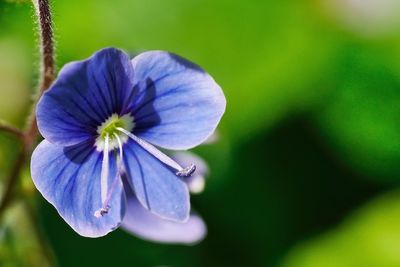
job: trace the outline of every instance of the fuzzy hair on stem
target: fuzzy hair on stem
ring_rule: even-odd
[[[38,21],[38,28],[40,35],[40,46],[41,58],[40,77],[39,92],[38,96],[41,96],[51,85],[55,77],[54,45],[52,25],[52,18],[49,0],[32,0]],[[22,147],[8,177],[5,188],[0,200],[0,216],[3,214],[8,205],[12,201],[13,192],[21,173],[21,171],[29,157],[27,156],[31,151],[34,144],[38,136],[38,132],[36,120],[34,113],[35,108],[34,108],[27,124],[26,130],[21,133]],[[2,127],[9,131],[16,130],[9,127]],[[34,107],[37,106],[35,102]]]

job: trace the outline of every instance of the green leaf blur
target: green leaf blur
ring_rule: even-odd
[[[99,0],[93,1],[72,0],[68,1],[53,1],[58,68],[70,61],[84,59],[100,48],[110,46],[119,47],[133,54],[145,50],[169,50],[190,59],[205,68],[223,88],[227,99],[227,110],[219,129],[220,141],[195,150],[209,162],[211,173],[204,193],[193,197],[193,205],[209,225],[208,237],[201,243],[192,247],[162,245],[146,242],[119,230],[101,239],[86,239],[75,234],[33,188],[28,179],[20,182],[18,189],[39,212],[38,222],[55,254],[59,266],[305,266],[331,267],[342,266],[400,266],[400,225],[397,220],[398,188],[400,179],[400,5],[390,0],[353,1],[349,0],[285,0],[281,1],[175,0]],[[0,1],[0,119],[22,127],[31,108],[30,101],[37,82],[38,56],[33,11],[29,1]],[[26,234],[22,243],[20,235],[8,235],[3,240],[0,226],[0,262],[7,260],[7,266],[34,266],[36,259],[19,261],[26,242],[33,245],[37,254],[44,252],[34,235]],[[18,144],[8,134],[0,134],[0,182],[3,183],[18,150]],[[14,225],[23,233],[31,233],[29,224]],[[16,217],[8,214],[6,221]],[[372,202],[379,195],[386,195]]]

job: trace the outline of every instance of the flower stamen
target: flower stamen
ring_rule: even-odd
[[[108,152],[118,148],[118,144],[115,135],[121,133],[115,128],[119,127],[131,131],[134,127],[134,118],[130,114],[126,114],[122,116],[117,114],[113,114],[99,126],[97,128],[97,133],[98,135],[96,139],[95,145],[98,151],[105,151],[105,138],[108,134],[109,139]],[[126,142],[128,138],[124,135],[119,135],[120,139],[122,143]]]
[[[196,165],[192,164],[190,164],[190,165],[177,172],[176,173],[177,176],[184,177],[188,177],[192,175],[195,171],[196,169]]]
[[[175,175],[182,177],[187,177],[193,174],[196,168],[194,164],[192,164],[187,167],[183,168],[175,161],[163,153],[155,147],[149,143],[130,132],[120,127],[115,128],[125,134],[134,141],[140,146],[160,161],[166,165],[170,167],[176,171]]]
[[[119,147],[119,156],[117,159],[117,172],[110,189],[108,192],[106,190],[106,196],[104,200],[103,199],[103,184],[102,187],[102,201],[103,203],[101,208],[94,213],[95,218],[99,218],[103,216],[108,213],[109,209],[111,208],[109,204],[113,192],[116,187],[118,181],[121,176],[123,168],[123,154],[122,143],[120,137],[115,133],[114,132],[114,137],[115,137],[118,143]],[[103,153],[108,154],[108,151]],[[107,140],[108,135],[106,135],[106,139]],[[105,148],[106,148],[107,141],[106,141]],[[107,172],[107,179],[108,177],[108,170]]]
[[[108,187],[109,161],[109,154],[108,150],[109,144],[109,135],[107,134],[106,133],[104,145],[103,157],[101,173],[101,199],[103,203],[106,199]]]

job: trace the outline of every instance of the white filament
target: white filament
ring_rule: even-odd
[[[185,169],[180,166],[179,164],[152,145],[145,141],[139,138],[130,132],[125,130],[125,129],[118,127],[119,128],[115,128],[128,136],[133,140],[139,145],[159,160],[168,166],[174,169],[178,172],[181,172],[185,170]]]
[[[112,183],[111,187],[109,191],[105,191],[105,196],[103,200],[103,183],[101,188],[102,190],[102,207],[98,210],[95,212],[94,216],[98,218],[102,217],[105,214],[107,214],[110,208],[109,203],[111,199],[112,195],[113,192],[117,184],[120,177],[121,177],[123,162],[123,154],[122,143],[118,135],[114,133],[114,135],[118,143],[119,147],[119,156],[117,164],[117,172],[115,177]],[[107,148],[107,142],[108,136],[107,134],[106,139],[105,148]],[[104,153],[107,154],[107,162],[108,160],[108,153]],[[107,170],[107,179],[108,177],[108,168]],[[102,183],[103,181],[103,176],[102,177]],[[103,171],[102,170],[102,175],[103,175]],[[104,159],[103,162],[104,164]]]
[[[122,142],[119,136],[115,133],[114,134],[114,135],[118,143],[119,147],[119,153],[120,153],[118,169],[120,171],[122,165],[123,159],[123,155]]]
[[[110,190],[108,188],[109,164],[109,143],[110,141],[108,132],[105,137],[102,166],[101,173],[101,197],[102,207],[96,211],[95,210],[94,216],[99,218],[107,214],[110,208],[109,203],[111,199],[113,192],[117,185],[122,173],[123,169],[123,151],[121,138],[118,134],[114,133],[113,134],[118,143],[119,151],[119,156],[117,159],[117,172],[115,177],[112,183]],[[185,168],[182,168],[179,164],[152,145],[136,136],[130,132],[120,127],[116,127],[117,130],[123,133],[134,141],[140,146],[160,161],[166,165],[172,168],[176,171],[176,175],[182,177],[186,177],[191,176],[196,169],[196,165],[192,164]]]
[[[109,143],[109,136],[110,135],[106,134],[105,139],[104,149],[103,153],[103,157],[101,173],[101,199],[103,204],[106,201],[108,189],[108,185],[109,167],[109,153],[108,149]]]

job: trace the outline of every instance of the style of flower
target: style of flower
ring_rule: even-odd
[[[34,183],[45,199],[55,206],[62,218],[80,235],[90,237],[97,237],[105,235],[119,226],[125,217],[127,201],[127,196],[133,195],[142,206],[153,214],[167,220],[178,222],[189,221],[190,207],[188,187],[183,180],[192,175],[196,165],[182,166],[158,149],[185,150],[197,146],[208,138],[215,130],[225,110],[226,101],[222,91],[216,83],[206,72],[196,65],[176,55],[161,51],[151,51],[142,53],[130,60],[127,54],[120,50],[112,48],[107,48],[99,51],[87,60],[69,63],[62,68],[56,81],[38,102],[36,113],[39,131],[45,139],[36,147],[31,160],[31,172]]]
[[[134,235],[147,240],[160,243],[189,244],[193,244],[197,243],[203,239],[207,232],[207,228],[202,218],[196,213],[192,211],[187,222],[181,223],[163,219],[144,208],[137,199],[132,191],[127,193],[127,201],[128,203],[126,213],[121,226],[126,231]],[[196,172],[191,176],[184,179],[189,188],[189,192],[196,194],[200,193],[204,190],[205,179],[208,174],[208,168],[206,163],[199,157],[189,152],[184,151],[173,153],[172,158],[181,165],[196,164]]]

